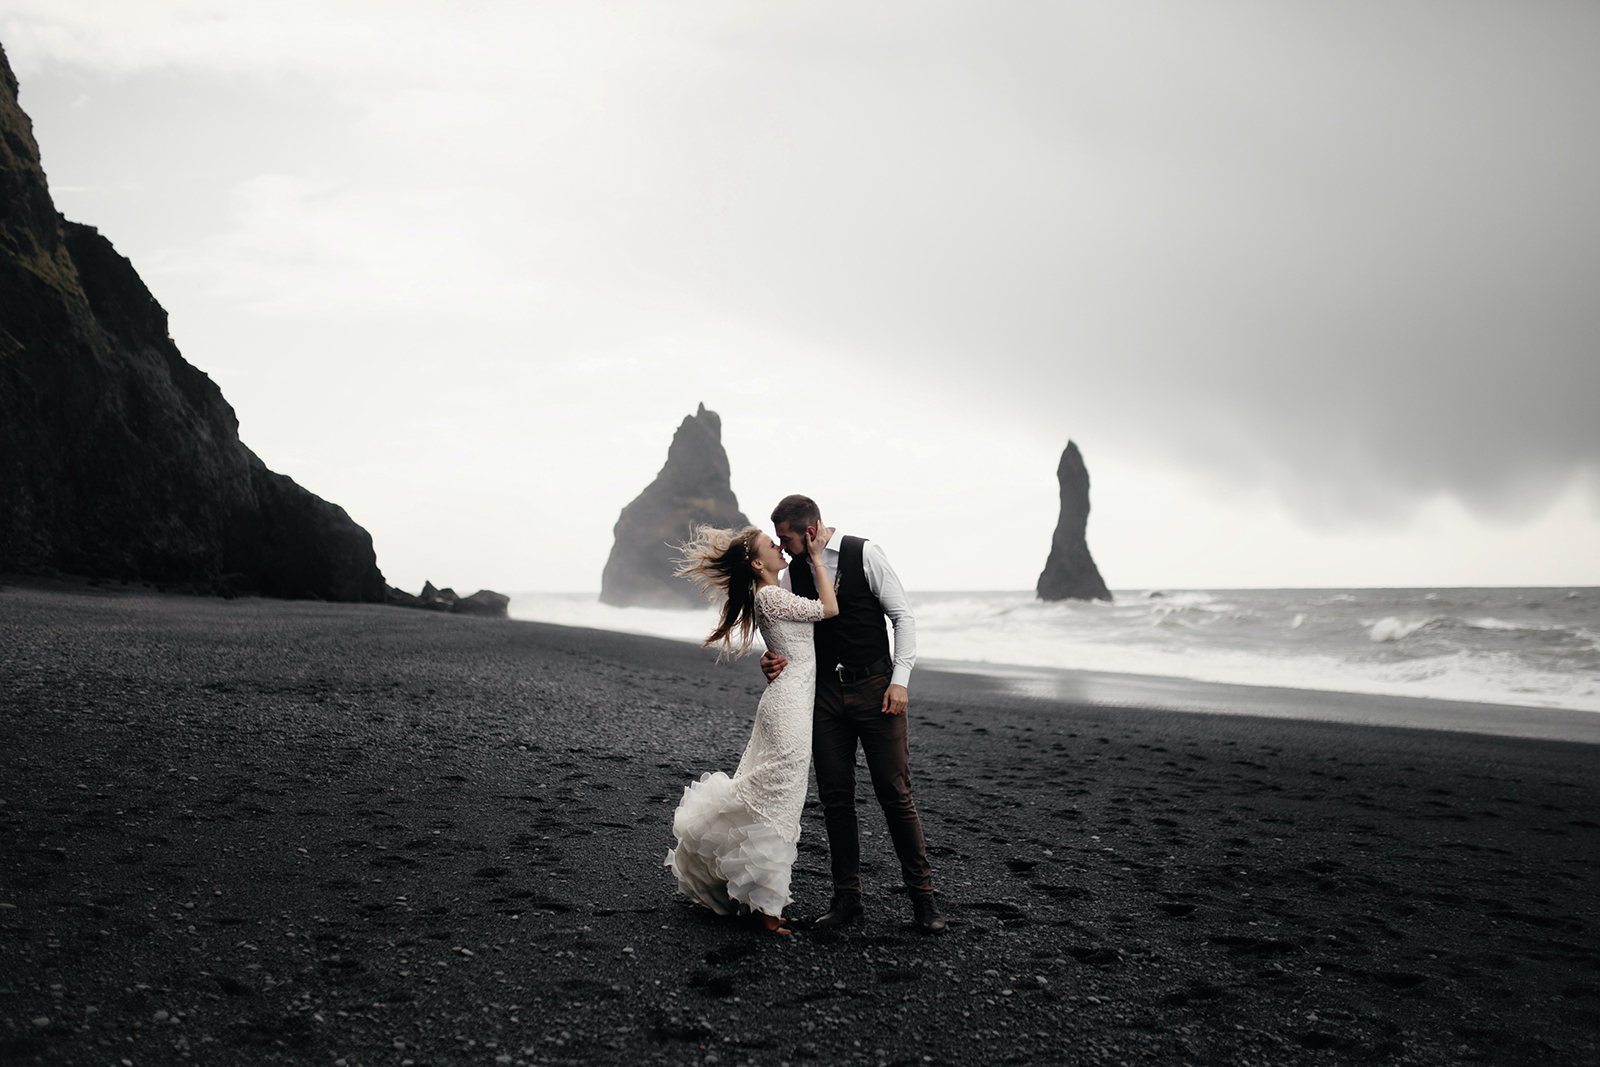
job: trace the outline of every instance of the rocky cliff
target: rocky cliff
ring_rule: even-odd
[[[65,221],[53,206],[29,119],[18,106],[16,80],[0,48],[0,571],[61,571],[105,578],[141,579],[204,592],[243,592],[352,601],[382,601],[385,589],[369,535],[343,511],[264,465],[239,439],[237,418],[214,382],[184,360],[168,334],[167,315],[130,265],[95,228]]]
[[[1038,598],[1047,601],[1066,599],[1094,599],[1110,601],[1112,597],[1093,560],[1086,542],[1086,527],[1090,509],[1089,496],[1090,478],[1076,443],[1069,441],[1058,465],[1057,475],[1060,488],[1060,512],[1049,555],[1036,587]]]
[[[736,529],[750,524],[730,487],[729,461],[720,441],[720,417],[700,404],[696,415],[685,418],[673,437],[666,463],[652,483],[623,510],[614,528],[614,544],[602,576],[601,602],[613,605],[676,608],[703,608],[706,602],[689,581],[673,577],[675,546],[685,541],[696,523]]]

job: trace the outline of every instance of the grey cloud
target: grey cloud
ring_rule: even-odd
[[[1227,16],[1182,5],[1152,9],[1054,7],[960,10],[901,35],[885,26],[727,64],[690,102],[708,121],[665,126],[696,165],[671,173],[637,240],[658,250],[697,245],[701,284],[734,307],[758,309],[791,330],[1015,409],[1097,425],[1109,436],[1154,437],[1173,455],[1271,481],[1305,514],[1386,516],[1433,492],[1451,492],[1482,513],[1514,516],[1536,510],[1576,474],[1600,466],[1600,215],[1592,191],[1600,186],[1600,15],[1580,7],[1232,8]]]
[[[336,64],[332,44],[310,45],[290,91],[213,97],[195,93],[183,72],[213,52],[189,35],[189,59],[152,49],[161,62],[123,77],[131,99],[162,99],[220,134],[186,147],[134,138],[83,145],[142,171],[150,144],[229,174],[336,172],[353,181],[479,182],[522,192],[529,219],[508,223],[499,241],[628,301],[628,287],[674,291],[932,386],[950,405],[1144,452],[1275,487],[1300,512],[1324,522],[1401,515],[1426,495],[1451,492],[1485,515],[1527,516],[1577,476],[1600,490],[1600,201],[1600,6],[1450,3],[1402,5],[910,4],[704,7],[689,19],[632,5],[539,24],[537,11],[500,25],[506,7],[485,6],[481,21],[427,36],[427,5],[410,6],[392,31],[437,51],[437,64]],[[432,90],[470,83],[523,117],[445,152],[347,134],[363,102],[410,90],[411,71]],[[288,70],[317,25],[277,33],[257,67]],[[108,108],[99,121],[132,131],[138,119]],[[154,227],[185,213],[123,212]],[[46,154],[77,173],[105,165]],[[340,18],[326,41],[359,31]]]

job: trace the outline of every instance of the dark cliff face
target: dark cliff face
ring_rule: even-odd
[[[1036,589],[1039,598],[1048,601],[1067,599],[1094,599],[1110,601],[1112,597],[1091,557],[1086,541],[1086,528],[1089,512],[1089,476],[1076,443],[1069,441],[1058,465],[1057,475],[1060,487],[1060,513],[1046,565],[1039,578]]]
[[[380,602],[385,588],[369,535],[342,510],[268,469],[239,439],[237,418],[213,381],[185,361],[168,335],[167,316],[130,264],[93,228],[61,219],[50,197],[29,120],[17,104],[17,83],[0,49],[0,571],[47,570],[169,583],[199,591],[252,592],[275,596]]]
[[[677,608],[701,608],[707,603],[688,580],[673,577],[675,546],[685,541],[696,524],[738,529],[750,524],[731,489],[728,459],[720,441],[720,417],[700,404],[697,414],[684,420],[674,435],[665,464],[653,482],[632,502],[624,508],[614,529],[615,542],[603,573],[601,602],[614,605]]]

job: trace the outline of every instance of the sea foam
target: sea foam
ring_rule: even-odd
[[[1123,591],[1112,603],[1071,601],[1044,604],[1025,592],[913,593],[920,659],[1157,675],[1225,683],[1395,695],[1600,711],[1600,607],[1594,595],[1566,596],[1567,590],[1325,590]],[[510,604],[513,617],[700,641],[716,623],[714,608],[687,612],[613,608],[598,604],[592,594],[523,594]]]

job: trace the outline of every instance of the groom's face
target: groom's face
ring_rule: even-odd
[[[799,530],[792,529],[787,522],[780,522],[775,525],[775,532],[778,542],[791,558],[797,558],[805,554],[805,530],[802,526]]]

